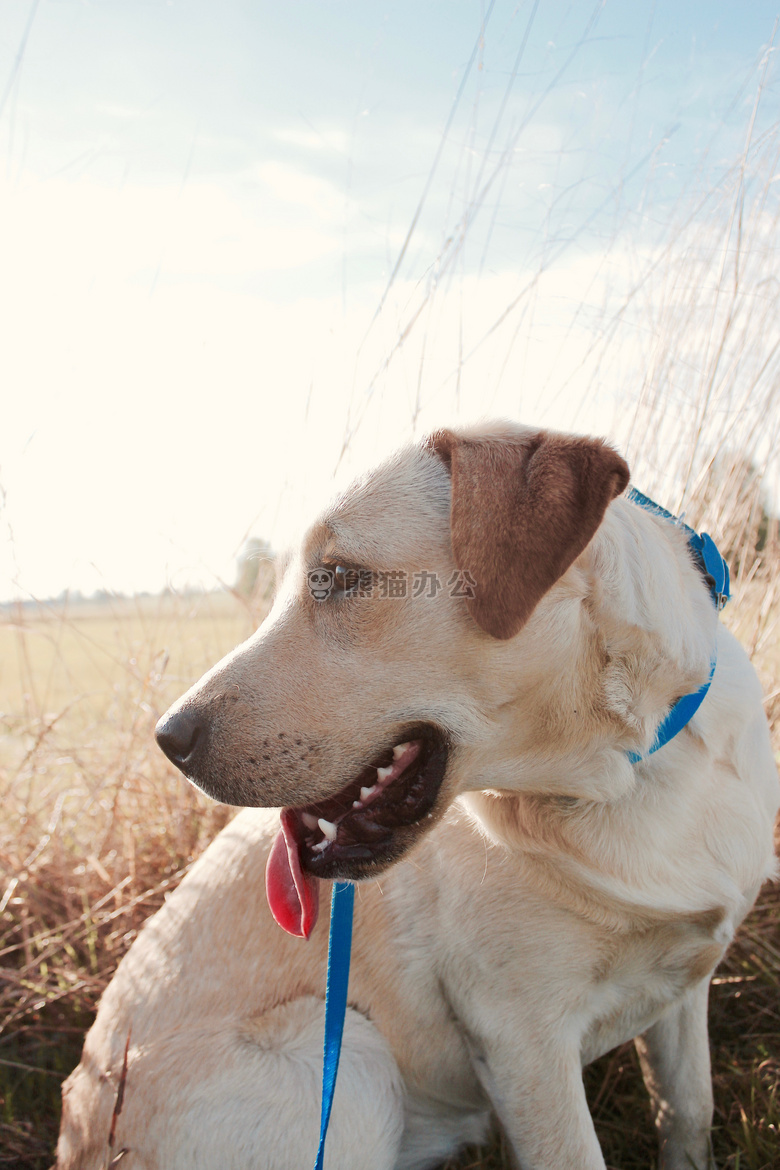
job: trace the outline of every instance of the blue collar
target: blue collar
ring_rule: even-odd
[[[730,576],[728,566],[711,537],[705,533],[699,535],[694,530],[636,489],[630,487],[626,498],[644,509],[673,523],[687,534],[689,548],[693,560],[707,584],[714,604],[719,612],[724,607],[730,595]],[[716,654],[713,653],[708,681],[697,691],[681,697],[674,705],[657,730],[653,745],[644,753],[627,752],[630,763],[636,764],[662,747],[681,731],[695,715],[709,690],[716,667]]]

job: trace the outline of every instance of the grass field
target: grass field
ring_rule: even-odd
[[[251,632],[255,621],[249,610],[229,594],[7,608],[0,619],[0,720],[4,732],[0,748],[0,787],[4,807],[0,831],[0,1165],[39,1167],[50,1166],[58,1122],[60,1082],[78,1059],[81,1042],[102,988],[141,924],[231,814],[201,798],[167,766],[153,745],[153,725],[172,699],[216,659]]]
[[[4,809],[0,829],[0,1165],[39,1170],[50,1166],[58,1125],[60,1084],[76,1062],[99,995],[138,929],[232,813],[197,796],[156,750],[151,733],[159,715],[202,671],[251,631],[260,616],[229,594],[214,594],[5,609],[0,622],[0,718],[3,730],[0,782]],[[711,1010],[716,1110],[715,1143],[721,1166],[739,1170],[767,1170],[780,1164],[780,891],[768,888],[715,979]],[[608,1165],[628,1170],[655,1166],[654,1140],[635,1056],[630,1046],[608,1056],[586,1071],[587,1088]],[[725,614],[753,653],[767,692],[776,745],[780,748],[780,657],[776,628],[780,612],[767,570],[760,567],[741,584],[741,595]],[[508,1166],[499,1134],[490,1149],[465,1154],[456,1166],[503,1170]]]

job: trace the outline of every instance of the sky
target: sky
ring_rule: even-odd
[[[611,436],[639,461],[648,488],[680,468],[681,429],[697,425],[697,403],[707,402],[707,423],[771,446],[777,424],[762,377],[776,337],[774,225],[779,83],[771,44],[778,11],[774,4],[684,0],[375,2],[368,0],[2,0],[0,27],[0,598],[217,585],[235,580],[237,555],[251,534],[281,547],[338,485],[400,444],[439,425],[493,415]],[[717,347],[719,321],[749,321],[739,349],[716,358],[732,379],[711,393],[703,369]],[[731,263],[735,231],[742,241],[739,309],[713,292]],[[656,385],[665,386],[672,404],[662,427],[648,421]]]

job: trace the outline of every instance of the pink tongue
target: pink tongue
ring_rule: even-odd
[[[317,920],[319,905],[318,879],[303,872],[300,861],[299,846],[292,829],[293,815],[287,810],[282,810],[281,819],[282,827],[273,844],[266,867],[266,890],[268,901],[273,917],[282,928],[294,936],[308,938]]]

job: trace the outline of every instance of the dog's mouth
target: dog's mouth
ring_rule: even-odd
[[[304,806],[283,808],[281,815],[281,829],[270,854],[266,874],[268,901],[276,921],[291,934],[308,937],[318,917],[318,879],[357,880],[377,873],[405,852],[432,814],[446,769],[449,748],[444,733],[431,725],[417,725],[379,755],[349,783],[331,798]]]

